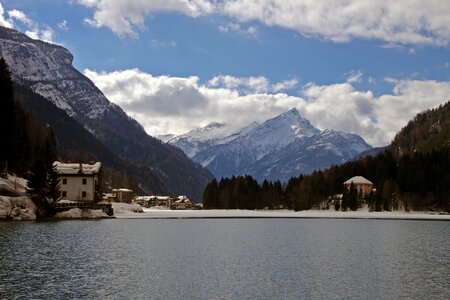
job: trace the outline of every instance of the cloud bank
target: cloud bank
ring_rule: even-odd
[[[131,0],[126,1],[90,0],[78,0],[79,3],[93,10],[93,17],[86,19],[87,24],[97,27],[107,27],[120,36],[138,36],[138,31],[145,27],[145,19],[159,12],[172,12],[192,17],[211,15],[225,16],[233,20],[227,25],[219,26],[219,30],[227,32],[232,31],[244,32],[243,28],[250,28],[249,34],[253,35],[257,31],[255,26],[245,27],[245,23],[258,22],[267,26],[275,26],[296,31],[303,36],[320,38],[337,42],[347,42],[353,39],[361,39],[378,40],[392,46],[397,44],[420,45],[434,45],[443,46],[448,45],[450,38],[450,6],[444,0],[430,0],[425,2],[418,0],[400,0],[396,1],[386,0],[339,0],[325,1],[271,0],[158,0],[151,1]]]
[[[29,18],[25,13],[21,11],[16,9],[10,10],[5,14],[4,8],[0,2],[0,25],[9,28],[16,28],[15,22],[19,22],[28,28],[25,32],[25,34],[34,39],[37,39],[52,43],[55,32],[52,28],[46,25],[42,26],[38,24]],[[8,17],[4,17],[7,13]]]
[[[370,91],[359,91],[352,84],[354,80],[328,85],[320,85],[311,82],[301,88],[298,97],[279,92],[275,87],[283,83],[270,83],[267,78],[261,77],[238,78],[231,76],[215,77],[205,84],[200,84],[199,77],[189,77],[185,78],[165,76],[153,76],[138,69],[132,69],[107,73],[85,70],[84,74],[92,80],[105,94],[109,100],[119,105],[131,116],[139,121],[150,135],[157,135],[171,133],[180,134],[216,121],[239,126],[244,126],[254,121],[263,121],[295,107],[318,128],[323,129],[328,128],[357,133],[373,146],[380,146],[388,144],[394,136],[415,114],[428,108],[437,106],[450,99],[450,82],[407,80],[396,81],[391,94],[387,94],[377,97]],[[299,83],[286,81],[287,87]],[[356,76],[361,80],[362,75],[359,71]]]
[[[213,4],[206,0],[158,0],[146,1],[138,0],[124,1],[96,0],[78,0],[79,3],[94,10],[94,14],[92,18],[85,19],[86,23],[94,27],[108,27],[115,33],[120,36],[128,36],[137,37],[137,30],[145,28],[145,18],[150,16],[156,12],[174,12],[192,17],[196,17],[205,14],[210,14],[213,9]]]

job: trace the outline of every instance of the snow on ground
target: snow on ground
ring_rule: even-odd
[[[27,196],[13,197],[4,196],[0,196],[0,219],[25,220],[36,220],[36,207],[34,203]]]
[[[330,210],[310,210],[297,212],[289,210],[179,210],[157,209],[144,209],[143,213],[119,212],[113,211],[117,218],[167,219],[178,218],[182,219],[185,218],[323,218],[346,219],[400,219],[423,220],[450,220],[450,214],[443,214],[427,212],[405,212],[401,211],[385,212],[370,212],[366,209],[355,211],[346,211],[346,212]]]
[[[138,204],[118,203],[112,203],[112,206],[114,213],[115,216],[122,215],[141,213],[143,213],[143,207]]]
[[[85,209],[73,208],[67,211],[57,213],[54,217],[56,219],[90,219],[105,218],[109,218],[109,217],[106,213],[101,210]]]
[[[25,179],[8,174],[6,178],[0,178],[0,189],[4,195],[0,195],[0,219],[19,220],[36,220],[36,206],[31,199],[26,196],[26,190],[27,182]]]

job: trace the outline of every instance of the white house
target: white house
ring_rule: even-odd
[[[62,163],[55,160],[54,164],[59,175],[59,180],[62,200],[63,199],[78,201],[93,201],[95,198],[95,192],[99,182],[99,174],[101,167],[101,163],[97,162],[93,164],[71,163]]]
[[[349,190],[352,183],[354,188],[356,188],[360,196],[364,196],[369,195],[372,190],[373,186],[373,183],[365,178],[361,176],[355,176],[350,179],[344,182],[344,186]]]

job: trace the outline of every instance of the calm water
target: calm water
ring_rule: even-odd
[[[121,220],[34,222],[0,222],[0,299],[72,298],[93,299],[322,299],[450,299],[450,222],[365,220],[249,219],[199,219],[195,220]]]

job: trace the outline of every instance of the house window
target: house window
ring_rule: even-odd
[[[82,184],[85,185],[87,184],[87,179],[85,178],[82,179]]]
[[[67,197],[67,192],[66,191],[62,191],[62,197],[65,197],[63,198]]]
[[[86,197],[86,191],[82,191],[82,196],[83,198]]]
[[[67,184],[67,178],[63,178],[62,180],[62,184],[65,185]]]

